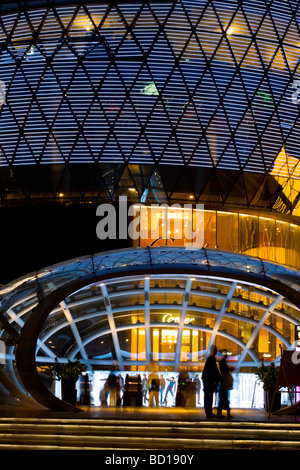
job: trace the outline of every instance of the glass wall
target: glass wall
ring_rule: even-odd
[[[188,208],[163,205],[159,206],[153,206],[135,205],[135,215],[139,219],[140,235],[134,242],[134,246],[147,246],[151,244],[182,245],[195,244],[196,235],[199,231],[203,232],[199,238],[201,246],[251,255],[299,269],[300,265],[300,226],[274,217],[216,210],[201,210],[194,208]]]
[[[168,278],[149,279],[149,303],[148,307],[149,323],[145,321],[145,311],[142,305],[144,296],[144,278],[127,284],[117,283],[114,289],[108,288],[113,317],[116,328],[120,354],[123,358],[126,371],[147,371],[147,361],[152,360],[161,371],[176,371],[176,364],[183,370],[194,372],[201,371],[204,364],[206,355],[212,343],[216,345],[220,354],[225,348],[231,361],[235,367],[250,339],[251,346],[240,369],[244,372],[254,367],[253,353],[258,363],[262,360],[269,362],[280,358],[281,348],[285,349],[294,337],[294,319],[298,313],[296,309],[286,303],[279,303],[270,313],[264,324],[256,336],[255,327],[276,298],[274,292],[261,287],[256,287],[242,283],[237,283],[231,296],[232,281],[218,280],[213,282],[193,278],[184,320],[183,327],[179,327],[186,287],[186,279],[177,277]],[[94,341],[86,345],[86,350],[91,362],[96,361],[97,367],[107,367],[107,360],[117,360],[115,345],[109,335],[100,335]],[[222,316],[217,331],[213,332],[220,315]],[[230,297],[223,312],[222,308],[227,297]],[[147,331],[148,331],[149,349],[147,350]],[[180,351],[176,350],[180,341]]]
[[[263,408],[264,404],[264,391],[261,383],[256,383],[256,375],[248,373],[241,373],[237,374],[233,373],[233,390],[230,391],[230,402],[232,408]],[[95,371],[91,377],[91,404],[95,406],[100,406],[105,404],[110,405],[110,399],[109,394],[106,402],[102,403],[101,399],[102,395],[101,392],[108,377],[111,371],[107,370]],[[179,373],[172,371],[160,371],[159,375],[163,377],[168,386],[169,381],[174,381],[173,389],[173,393],[167,393],[167,386],[161,396],[161,402],[170,407],[175,406],[176,400],[176,394],[178,383],[178,379]],[[199,395],[197,398],[196,407],[204,407],[204,396],[202,382]],[[116,375],[120,375],[125,382],[127,375],[132,376],[137,374],[133,372],[121,372]],[[55,393],[61,399],[61,384],[57,381]],[[189,379],[194,382],[198,373],[193,372],[189,372]],[[149,406],[149,401],[145,399],[143,406]],[[78,393],[78,402],[80,397],[79,387],[77,383]],[[146,378],[149,378],[149,370],[145,374]],[[145,375],[141,373],[141,379]],[[123,396],[123,392],[121,392],[121,399]],[[201,381],[201,375],[198,374]],[[146,396],[148,399],[148,391]]]

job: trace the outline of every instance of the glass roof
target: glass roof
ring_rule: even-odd
[[[252,273],[254,278],[271,279],[280,281],[300,292],[300,271],[282,265],[243,254],[223,251],[217,249],[162,246],[149,246],[142,248],[132,248],[102,252],[93,255],[80,257],[48,267],[22,277],[0,288],[0,296],[3,308],[4,302],[13,302],[15,297],[21,297],[24,293],[32,291],[38,287],[47,291],[47,287],[52,283],[55,289],[64,285],[70,281],[92,275],[97,276],[111,274],[112,277],[120,272],[125,274],[134,268],[141,269],[147,269],[150,273],[157,268],[170,267],[176,269],[178,265],[189,270],[193,269],[213,274],[214,270],[224,269],[224,273],[238,273],[242,275],[246,273]]]
[[[300,324],[300,275],[298,271],[248,256],[216,250],[163,247],[143,248],[113,251],[76,259],[50,267],[1,288],[1,339],[9,345],[12,339],[17,342],[20,331],[40,299],[62,288],[62,294],[57,306],[52,310],[41,329],[36,347],[36,364],[42,364],[78,358],[87,364],[89,371],[117,364],[120,370],[146,365],[155,357],[155,336],[160,329],[168,343],[171,333],[177,337],[172,352],[163,350],[158,359],[160,365],[178,370],[182,366],[199,366],[210,346],[216,342],[230,349],[237,363],[236,368],[256,366],[263,357],[279,360],[279,343],[285,348],[290,348],[292,344],[291,325]],[[192,334],[200,342],[193,354],[182,355],[181,346],[187,334]],[[295,294],[293,299],[275,290],[278,280],[282,286],[289,286]],[[127,346],[132,343],[132,335],[142,336],[144,341],[135,352]],[[272,350],[258,337],[261,331],[273,338]],[[76,281],[76,288],[63,294],[70,281]],[[13,360],[14,355],[11,351],[6,360]]]

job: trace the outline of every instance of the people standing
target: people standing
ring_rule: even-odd
[[[199,374],[196,374],[194,380],[194,381],[196,384],[196,404],[200,405],[200,395],[201,385],[199,377]]]
[[[231,372],[235,368],[230,368],[227,363],[227,355],[226,351],[223,352],[224,356],[219,365],[221,374],[220,377],[219,400],[217,411],[217,417],[222,418],[222,410],[227,411],[227,418],[230,419],[232,418],[230,411],[229,396],[229,392],[233,387],[233,378]]]
[[[108,384],[108,379],[105,379],[104,385],[102,389],[100,390],[100,394],[99,399],[100,397],[100,402],[101,406],[107,406],[107,400],[109,391]]]
[[[117,400],[118,396],[119,384],[118,379],[114,373],[113,372],[109,374],[108,381],[108,386],[110,397],[110,406],[117,406]]]
[[[122,404],[122,400],[124,391],[124,379],[120,373],[118,376],[118,397],[117,402],[118,400],[118,405],[120,405]]]
[[[147,401],[149,401],[148,396],[147,398],[148,386],[148,380],[146,376],[146,374],[143,374],[142,384],[142,388],[143,404],[147,404]]]
[[[149,406],[154,406],[154,401],[157,408],[159,405],[159,377],[155,370],[153,370],[150,374],[148,378],[149,399]]]
[[[212,411],[213,401],[213,395],[217,387],[220,380],[220,375],[218,367],[216,361],[216,357],[217,350],[216,346],[213,345],[211,355],[207,358],[202,374],[202,379],[204,390],[204,407],[207,418],[215,417]]]
[[[161,374],[160,377],[159,388],[160,404],[161,405],[162,405],[163,399],[163,394],[165,387],[165,380],[163,376],[163,374]]]

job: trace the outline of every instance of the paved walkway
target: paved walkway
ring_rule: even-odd
[[[21,417],[46,418],[65,418],[104,419],[122,419],[175,421],[207,421],[203,408],[158,407],[160,408],[140,407],[97,407],[93,406],[89,407],[83,406],[79,407],[84,411],[81,413],[76,413],[64,411],[55,411],[44,409],[25,408],[14,406],[0,405],[0,417]],[[276,422],[281,423],[300,423],[300,414],[296,416],[283,416],[271,415],[263,410],[250,408],[252,409],[231,409],[232,417],[231,422],[268,422],[272,423]],[[225,412],[223,412],[224,418],[212,418],[213,421],[228,421]]]

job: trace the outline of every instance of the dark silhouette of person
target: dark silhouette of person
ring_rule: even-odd
[[[204,407],[207,418],[215,417],[212,411],[213,397],[214,392],[215,392],[217,387],[220,380],[220,375],[215,356],[217,352],[217,347],[213,345],[211,355],[207,358],[202,374],[202,379],[204,391]]]
[[[108,382],[108,386],[110,397],[110,406],[117,406],[117,399],[119,388],[119,384],[118,379],[114,373],[112,371],[109,376],[107,382]]]
[[[219,398],[219,402],[217,412],[217,417],[223,417],[222,410],[227,410],[227,419],[231,419],[232,417],[230,413],[229,394],[229,390],[233,389],[233,379],[231,373],[234,369],[233,367],[229,367],[227,363],[227,354],[225,351],[223,352],[224,356],[223,359],[219,363],[219,365],[221,374],[220,379]]]

